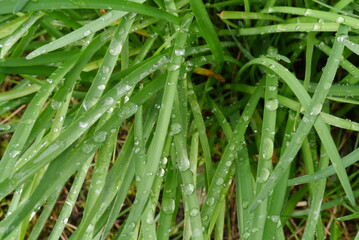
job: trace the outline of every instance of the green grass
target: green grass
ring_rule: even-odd
[[[3,0],[0,10],[0,118],[1,152],[0,169],[0,239],[196,239],[358,239],[358,220],[359,100],[359,5],[352,0],[330,1],[267,1],[257,0],[215,1],[175,0],[132,1],[66,0],[50,1]]]

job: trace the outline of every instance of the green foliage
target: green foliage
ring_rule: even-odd
[[[138,0],[134,1],[64,0],[52,1],[4,0],[0,9],[0,112],[1,156],[0,167],[0,239],[58,239],[66,236],[70,239],[207,239],[335,239],[358,236],[354,229],[358,213],[356,199],[359,195],[357,178],[359,111],[358,31],[359,27],[358,4],[350,0],[332,1],[252,1]]]

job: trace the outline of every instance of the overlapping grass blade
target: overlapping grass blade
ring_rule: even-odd
[[[221,46],[218,36],[215,30],[213,25],[210,20],[208,14],[205,9],[205,6],[202,1],[189,0],[192,10],[195,16],[202,35],[205,39],[215,58],[215,60],[217,64],[217,68],[220,69],[224,59],[223,55],[223,51],[220,46]]]
[[[263,83],[259,83],[256,87],[255,91],[249,100],[250,104],[247,105],[242,114],[242,115],[237,124],[230,141],[230,144],[227,145],[220,162],[218,165],[209,190],[206,197],[206,201],[202,208],[201,212],[202,218],[202,225],[207,229],[209,226],[209,222],[212,218],[213,211],[219,200],[222,194],[224,179],[225,179],[235,157],[235,154],[239,148],[239,144],[243,138],[246,129],[249,123],[249,121],[261,96],[263,92]],[[206,234],[211,234],[207,232]]]
[[[4,167],[0,179],[0,196],[6,213],[0,222],[0,238],[9,239],[66,238],[73,239],[221,239],[227,238],[260,239],[313,238],[324,239],[329,236],[325,228],[335,217],[344,220],[339,224],[334,221],[330,229],[332,238],[356,235],[348,225],[353,222],[357,211],[353,201],[359,194],[356,168],[359,125],[355,108],[359,102],[359,73],[356,65],[358,32],[357,6],[351,0],[342,0],[331,7],[327,0],[297,2],[248,0],[213,3],[206,1],[110,1],[88,0],[31,1],[3,0],[0,15],[0,43],[3,58],[0,62],[0,132],[5,154],[0,164]],[[339,211],[328,210],[334,207]]]
[[[276,119],[278,104],[277,96],[278,82],[278,77],[274,74],[272,72],[268,72],[266,77],[265,98],[265,107],[263,115],[262,132],[262,136],[260,144],[259,152],[259,156],[257,169],[256,184],[256,192],[260,191],[267,180],[273,168],[272,164],[272,160],[274,151],[274,145],[276,125]],[[250,232],[250,236],[254,239],[262,239],[263,237],[265,222],[267,218],[267,211],[268,201],[267,199],[262,202],[260,206],[253,214],[253,218],[252,225],[253,229],[257,229],[259,231]]]
[[[23,36],[36,21],[44,15],[44,13],[40,12],[36,12],[31,14],[30,14],[28,18],[22,25],[22,26],[17,29],[16,30],[16,31],[9,36],[1,40],[3,47],[1,48],[0,57],[0,58],[4,58],[4,57],[10,49],[10,48],[14,46],[17,41]]]
[[[333,80],[335,72],[332,71],[336,69],[335,65],[338,66],[341,53],[343,50],[343,45],[337,40],[333,48],[332,53],[327,64],[328,70],[323,72],[322,80],[319,84],[317,89],[321,89],[321,91],[317,90],[317,93],[310,104],[308,103],[309,98],[305,91],[299,91],[297,90],[303,87],[299,85],[297,89],[292,87],[298,84],[296,80],[292,81],[288,79],[284,79],[281,75],[291,75],[288,70],[283,70],[284,73],[275,72],[282,77],[283,80],[294,90],[297,96],[304,106],[309,104],[304,117],[308,120],[308,122],[303,120],[299,126],[294,137],[290,145],[292,148],[288,148],[287,154],[284,153],[282,160],[278,164],[265,185],[266,185],[258,195],[257,200],[262,200],[268,196],[268,192],[272,189],[285,169],[289,166],[289,163],[293,160],[295,155],[299,149],[300,144],[310,129],[310,127],[307,123],[312,122],[313,125],[315,121],[316,129],[324,144],[326,142],[326,150],[335,164],[338,175],[347,194],[350,200],[354,205],[354,199],[348,179],[338,153],[332,146],[335,142],[329,141],[332,139],[326,128],[322,123],[321,119],[316,120],[316,117],[320,112],[323,100],[323,96],[325,99],[325,93],[330,89],[331,82],[326,82]],[[260,205],[257,201],[252,204],[251,209],[253,210]],[[256,59],[251,62],[253,63],[257,61],[261,64],[265,65],[265,61]],[[341,35],[346,33],[346,29],[342,29],[337,36],[340,37]],[[273,64],[266,63],[271,66],[272,70],[280,68]]]
[[[142,182],[138,187],[138,193],[135,198],[138,198],[138,203],[132,208],[122,232],[117,236],[128,237],[134,228],[143,210],[144,206],[147,201],[147,198],[149,191],[154,179],[154,172],[157,172],[158,165],[161,157],[161,153],[164,145],[164,141],[170,118],[175,95],[180,68],[180,66],[183,56],[176,53],[176,49],[183,49],[187,36],[187,32],[192,20],[192,15],[186,15],[183,19],[180,27],[180,31],[177,36],[172,55],[171,63],[169,64],[167,78],[159,116],[156,131],[147,155],[151,162],[147,162],[146,167],[146,172],[151,174],[146,174]]]
[[[302,184],[315,181],[324,178],[328,177],[336,173],[333,166],[332,165],[328,167],[315,173],[302,176],[288,180],[288,186],[294,186],[292,185]],[[347,167],[353,164],[359,160],[358,155],[359,157],[359,148],[342,158],[344,167]]]
[[[0,39],[2,39],[10,35],[14,32],[28,19],[28,15],[24,15],[22,16],[16,17],[16,18],[12,20],[7,22],[4,24],[0,26]]]
[[[32,196],[27,203],[17,210],[17,214],[11,215],[0,223],[0,227],[9,226],[17,226],[18,221],[24,216],[25,216],[38,207],[38,205],[44,202],[57,188],[57,186],[61,186],[79,167],[83,163],[89,158],[103,142],[98,139],[97,135],[110,135],[111,131],[123,122],[125,119],[134,114],[137,109],[136,105],[129,101],[126,106],[118,110],[118,113],[108,120],[108,123],[103,125],[100,129],[93,133],[92,133],[87,142],[84,142],[75,148],[74,153],[72,153],[70,158],[66,158],[66,155],[62,155],[53,161],[42,180],[42,184],[39,184]],[[3,236],[13,230],[13,227],[8,227],[5,232],[2,232]],[[112,121],[119,116],[122,121]],[[61,175],[61,178],[53,178],[56,174]],[[144,96],[149,95],[146,90]],[[24,168],[26,168],[25,164]]]
[[[4,169],[4,174],[2,174],[0,180],[3,181],[13,172],[13,167],[17,159],[18,159],[22,152],[25,144],[33,126],[41,110],[41,108],[53,90],[75,63],[77,59],[76,54],[75,57],[71,58],[63,64],[63,68],[60,68],[49,77],[46,82],[33,98],[24,115],[25,121],[20,122],[15,133],[14,134],[9,145],[4,154],[0,163],[1,168]]]
[[[329,12],[310,9],[307,9],[295,7],[272,7],[267,9],[268,14],[269,13],[283,13],[300,15],[308,17],[310,17],[327,20],[330,21],[335,22],[346,25],[349,27],[353,27],[355,29],[359,28],[359,20],[352,17],[347,16]]]

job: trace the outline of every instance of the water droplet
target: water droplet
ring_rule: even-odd
[[[230,167],[232,165],[232,161],[228,161],[224,164],[228,167]]]
[[[166,165],[168,161],[167,157],[163,157],[162,161],[160,162],[164,165]]]
[[[308,123],[310,120],[306,117],[304,115],[303,120],[303,122]]]
[[[121,96],[131,89],[131,86],[129,85],[121,85],[117,87],[117,95]]]
[[[136,223],[133,222],[129,223],[128,227],[130,230],[134,229],[136,225],[134,224]]]
[[[190,216],[194,217],[198,215],[199,214],[199,210],[196,208],[194,208],[190,210]]]
[[[110,48],[109,53],[114,56],[118,56],[121,52],[122,50],[122,46],[120,43],[119,45],[114,47]]]
[[[105,99],[105,105],[112,105],[114,103],[114,99],[111,97],[109,97]]]
[[[216,181],[216,185],[218,186],[222,185],[224,181],[223,178],[218,178]]]
[[[331,85],[330,83],[325,83],[323,87],[324,89],[325,90],[326,90],[330,89]]]
[[[278,32],[282,32],[287,30],[286,26],[280,24],[278,25],[277,26],[276,31]]]
[[[181,66],[177,64],[174,64],[170,65],[171,66],[167,69],[170,71],[175,71],[179,69],[180,67]]]
[[[175,200],[170,198],[165,198],[164,200],[163,198],[162,205],[162,211],[166,214],[172,214],[174,212],[175,208]]]
[[[315,25],[314,23],[313,29],[314,31],[318,31],[322,28],[322,24],[316,23]]]
[[[260,173],[258,179],[257,179],[259,183],[265,183],[268,179],[270,175],[270,170],[266,168],[262,168],[260,171]]]
[[[89,144],[85,143],[81,148],[84,153],[89,153],[93,150],[94,146],[93,144]]]
[[[163,177],[165,173],[165,170],[162,168],[160,168],[157,175],[160,177]]]
[[[190,163],[188,159],[186,158],[187,159],[183,159],[178,162],[178,169],[182,172],[188,170],[189,166],[190,168]]]
[[[311,16],[313,13],[314,12],[310,9],[308,9],[304,12],[304,16]]]
[[[250,233],[248,232],[246,232],[242,235],[243,239],[248,239],[250,235]]]
[[[144,79],[146,77],[148,77],[146,76],[150,73],[146,72],[142,72],[140,75],[140,79]]]
[[[124,103],[128,102],[129,101],[129,97],[126,95],[124,98]]]
[[[109,73],[110,69],[109,67],[105,66],[102,67],[102,72],[106,74]]]
[[[93,232],[94,228],[94,226],[95,225],[92,224],[88,225],[88,226],[86,230],[87,233],[89,233]]]
[[[276,69],[276,65],[274,64],[270,64],[269,67],[271,69]]]
[[[57,110],[60,108],[61,104],[61,102],[53,100],[52,99],[51,105],[52,109]]]
[[[325,44],[324,42],[319,42],[316,46],[319,48],[323,48]]]
[[[185,49],[175,49],[175,55],[180,56],[186,55],[185,54]]]
[[[182,184],[182,189],[183,193],[187,195],[191,195],[194,191],[194,187],[193,184],[184,184],[183,186]]]
[[[175,135],[181,132],[182,128],[180,124],[179,123],[175,123],[171,125],[171,129],[170,133],[173,135]]]
[[[89,36],[91,34],[91,30],[86,30],[83,35],[85,36]]]
[[[107,136],[107,132],[103,131],[98,131],[100,132],[96,132],[94,136],[94,141],[100,143],[100,142],[104,142],[106,140]]]
[[[10,155],[11,158],[13,158],[17,157],[20,153],[20,151],[18,150],[15,150],[11,151],[9,155]]]
[[[192,232],[192,236],[196,238],[198,238],[202,236],[203,234],[202,235],[202,230],[198,228],[195,228]]]
[[[242,116],[242,117],[245,122],[249,120],[249,117],[245,115]]]
[[[0,130],[2,131],[6,131],[11,129],[11,125],[0,125]]]
[[[271,221],[276,223],[279,222],[280,218],[278,215],[273,215],[270,217]]]
[[[340,16],[336,19],[337,24],[338,23],[344,23],[345,21],[344,17]]]
[[[274,91],[278,88],[275,86],[269,86],[268,89],[270,91]]]
[[[213,197],[209,197],[211,198],[206,199],[206,204],[209,206],[213,206],[215,202],[215,199]]]
[[[275,111],[278,107],[278,100],[276,99],[272,99],[267,101],[265,107],[266,105],[266,108],[270,111]]]
[[[338,37],[337,36],[337,41],[342,42],[343,42],[349,37],[347,35],[343,35]]]
[[[88,111],[94,104],[93,101],[85,100],[82,102],[82,106],[84,110],[84,111]]]
[[[310,115],[317,115],[321,112],[322,106],[322,104],[318,103],[316,104],[312,107],[312,108],[310,112]]]
[[[80,129],[81,128],[86,128],[88,125],[88,123],[84,122],[79,122]]]
[[[262,153],[263,159],[271,159],[273,154],[273,149],[274,145],[272,139],[268,137],[266,137],[265,139],[264,137],[263,144],[263,151],[262,149],[263,155]]]
[[[133,102],[128,101],[130,102],[127,102],[125,107],[123,107],[119,114],[119,118],[123,119],[127,119],[128,118],[137,112],[138,108],[138,105],[133,103]]]
[[[103,85],[99,85],[97,88],[97,89],[102,91],[103,90],[105,89],[105,85],[101,84]]]

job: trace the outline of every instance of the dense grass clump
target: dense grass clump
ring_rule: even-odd
[[[358,162],[359,100],[359,4],[351,0],[264,1],[260,0],[201,1],[197,0],[109,0],[105,1],[95,0],[2,0],[0,11],[0,132],[1,136],[0,187],[0,239],[160,239],[307,239],[359,239],[357,198],[359,194]]]

